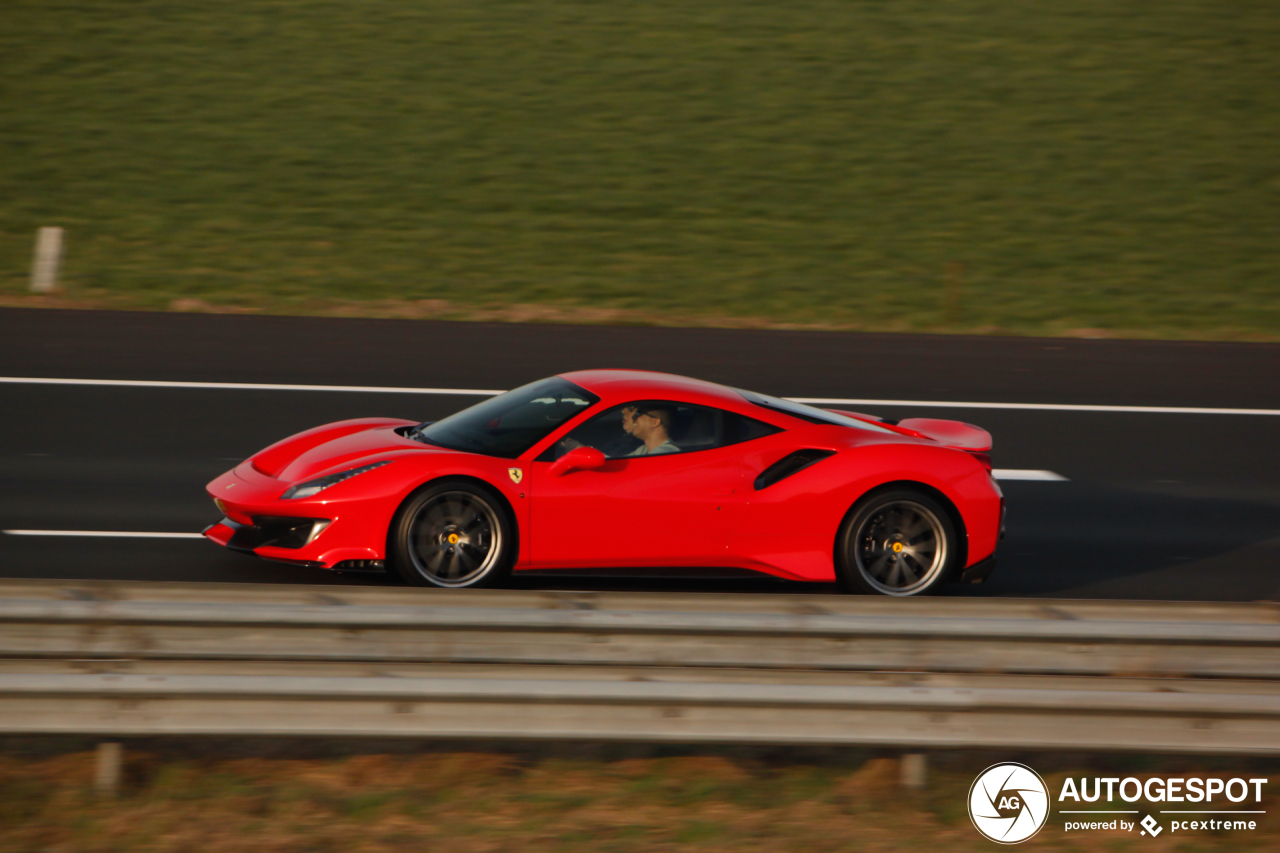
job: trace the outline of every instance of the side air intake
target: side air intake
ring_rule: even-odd
[[[759,474],[754,482],[755,490],[760,491],[818,462],[835,454],[833,450],[805,449],[789,454],[771,465]]]

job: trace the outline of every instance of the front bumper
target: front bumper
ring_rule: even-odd
[[[204,535],[212,541],[229,549],[273,560],[312,567],[375,571],[385,556],[383,550],[386,534],[384,515],[388,518],[394,506],[382,507],[380,500],[359,496],[346,500],[335,500],[326,494],[325,499],[282,501],[280,496],[288,484],[264,475],[245,462],[211,482],[206,489],[226,517],[205,529]],[[283,515],[281,510],[299,515]]]
[[[263,557],[270,560],[315,568],[326,568],[325,564],[319,561],[280,556],[278,553],[258,553],[257,547],[266,547],[270,551],[271,547],[269,538],[262,546],[254,544],[266,536],[267,532],[258,527],[239,523],[225,517],[222,521],[209,526],[202,531],[207,538],[231,550]]]
[[[250,552],[265,546],[294,550],[306,547],[332,522],[327,519],[318,519],[260,516],[252,519],[253,524],[249,525],[226,518],[211,527],[223,526],[232,532],[222,544],[229,549]]]

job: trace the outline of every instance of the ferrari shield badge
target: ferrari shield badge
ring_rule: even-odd
[[[522,468],[511,467],[513,468],[508,468],[509,475],[513,483],[519,484],[523,476]]]

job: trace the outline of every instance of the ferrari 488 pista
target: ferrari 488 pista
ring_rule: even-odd
[[[270,559],[341,571],[393,571],[411,585],[460,588],[498,584],[513,571],[577,570],[752,571],[797,581],[840,582],[851,591],[898,596],[925,594],[950,581],[982,581],[992,569],[1005,503],[991,472],[989,433],[964,423],[931,419],[882,420],[868,415],[828,410],[679,376],[624,370],[592,370],[548,378],[499,395],[436,422],[377,419],[347,420],[311,429],[270,445],[206,487],[225,518],[204,531],[217,544]]]

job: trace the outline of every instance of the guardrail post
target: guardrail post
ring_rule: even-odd
[[[900,761],[900,781],[902,786],[909,789],[920,790],[926,788],[927,774],[927,756],[922,753],[908,753],[902,755]]]
[[[50,293],[56,290],[62,255],[63,231],[62,227],[40,227],[38,232],[30,286],[30,291],[38,293]]]
[[[98,744],[96,754],[95,777],[95,789],[99,794],[113,796],[118,792],[122,773],[122,748],[120,743],[114,742],[104,742]]]

